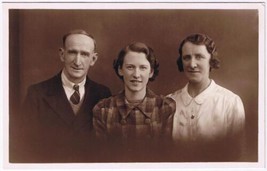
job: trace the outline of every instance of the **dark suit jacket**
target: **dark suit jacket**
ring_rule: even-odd
[[[25,100],[22,106],[22,123],[21,127],[23,135],[21,139],[22,149],[21,156],[25,162],[84,162],[95,160],[94,155],[96,154],[92,150],[97,151],[94,147],[94,133],[92,123],[92,109],[97,102],[101,99],[111,96],[110,89],[91,80],[87,77],[85,85],[85,94],[83,103],[78,113],[75,115],[65,93],[61,79],[61,73],[60,73],[50,79],[34,85],[30,86]]]

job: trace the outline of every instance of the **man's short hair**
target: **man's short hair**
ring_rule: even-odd
[[[96,41],[92,35],[88,33],[84,30],[80,29],[75,29],[77,30],[72,30],[64,35],[63,38],[63,47],[65,47],[65,43],[68,36],[75,34],[80,34],[85,35],[92,39],[93,39],[94,43],[94,51],[96,51]]]

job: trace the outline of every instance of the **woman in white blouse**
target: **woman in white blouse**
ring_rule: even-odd
[[[211,70],[219,68],[220,61],[217,56],[217,51],[214,41],[206,35],[202,34],[194,34],[185,38],[181,43],[179,49],[179,56],[177,62],[179,71],[184,72],[188,80],[188,82],[185,87],[169,95],[171,97],[176,101],[176,111],[173,122],[173,138],[183,149],[190,159],[188,160],[209,160],[236,160],[237,154],[240,158],[240,150],[243,142],[240,142],[240,136],[243,135],[243,131],[245,122],[245,114],[243,104],[239,96],[228,90],[216,84],[214,80],[210,79],[209,75]],[[226,156],[222,156],[214,153],[221,153],[222,151],[227,152]],[[235,147],[233,149],[227,147]],[[235,155],[235,159],[231,158]],[[233,152],[236,154],[229,154]]]

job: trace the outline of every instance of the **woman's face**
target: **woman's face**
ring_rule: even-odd
[[[182,61],[185,74],[188,79],[190,83],[204,83],[209,82],[210,64],[211,55],[210,54],[207,50],[205,45],[196,45],[190,42],[186,42],[183,46],[182,51]]]
[[[119,75],[123,77],[125,87],[125,91],[127,91],[131,93],[136,93],[143,92],[143,94],[146,90],[146,87],[149,80],[153,75],[153,71],[152,70],[149,62],[147,59],[145,54],[143,53],[129,51],[126,55],[125,55],[123,64],[121,68],[119,68]]]

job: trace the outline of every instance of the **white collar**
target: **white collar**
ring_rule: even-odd
[[[206,100],[208,96],[212,94],[214,87],[215,89],[216,84],[214,80],[211,80],[211,82],[209,86],[202,92],[195,97],[193,98],[189,95],[188,90],[188,82],[186,85],[181,91],[182,91],[181,94],[182,100],[184,104],[185,106],[186,104],[186,106],[190,104],[193,99],[197,104],[203,104],[205,100]]]
[[[64,86],[70,89],[73,89],[74,84],[75,85],[79,85],[79,87],[83,87],[85,85],[86,79],[86,78],[81,82],[77,84],[70,81],[67,77],[63,71],[62,70],[61,77],[63,86]]]

